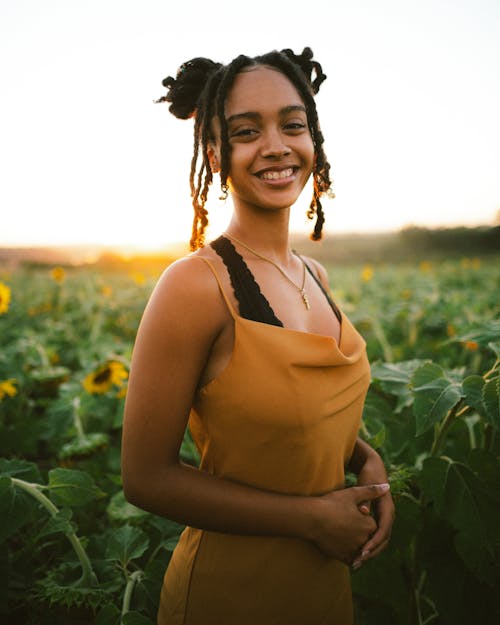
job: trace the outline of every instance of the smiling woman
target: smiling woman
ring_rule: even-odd
[[[307,48],[301,56],[297,56],[290,50],[284,50],[282,54],[274,52],[254,59],[241,55],[226,67],[204,58],[195,58],[182,65],[175,79],[169,76],[162,83],[170,92],[157,102],[170,102],[170,111],[179,118],[186,119],[195,115],[195,146],[190,177],[193,206],[195,211],[191,244],[193,250],[203,246],[205,229],[208,222],[205,205],[213,173],[220,172],[222,197],[227,197],[229,168],[229,155],[233,144],[229,140],[229,125],[242,117],[255,120],[261,114],[246,108],[250,103],[244,103],[242,110],[227,111],[226,95],[233,81],[243,79],[238,75],[260,66],[274,72],[273,79],[278,80],[278,72],[286,76],[288,94],[290,87],[294,90],[292,98],[283,108],[283,115],[289,107],[305,109],[306,116],[301,123],[307,122],[307,133],[314,146],[314,166],[308,176],[313,173],[313,196],[308,213],[311,220],[316,213],[317,218],[313,236],[316,240],[320,238],[324,221],[320,195],[330,189],[329,164],[323,150],[324,139],[319,127],[314,97],[325,78],[320,64],[312,59],[312,52]],[[269,94],[269,86],[273,87],[273,80],[268,78],[268,88],[262,85],[261,99],[253,98],[260,107]],[[309,84],[304,84],[304,72],[309,78]],[[213,159],[214,151],[218,150],[218,161]],[[203,80],[207,73],[213,78],[208,81]],[[243,132],[247,136],[253,133],[251,129]],[[198,160],[202,161],[197,172]],[[236,97],[233,89],[231,97]]]
[[[378,454],[357,436],[370,375],[364,340],[331,298],[325,269],[314,260],[298,256],[289,246],[289,212],[312,175],[314,186],[308,216],[316,217],[312,238],[320,240],[324,221],[320,197],[330,188],[329,168],[313,98],[325,76],[308,47],[298,56],[288,49],[253,58],[241,55],[226,66],[199,57],[183,64],[176,76],[164,80],[171,112],[182,118],[194,117],[195,148],[190,172],[194,215],[191,245],[193,253],[171,265],[160,279],[143,316],[134,349],[124,417],[122,459],[124,492],[132,504],[187,525],[167,567],[157,620],[160,625],[273,625],[352,625],[353,619],[349,565],[355,569],[387,547],[394,511],[384,466]],[[234,209],[227,231],[205,247],[206,203],[214,172],[219,172],[223,195],[231,194]],[[202,458],[199,468],[185,465],[178,456],[187,423]],[[345,466],[358,475],[358,486],[345,487]]]

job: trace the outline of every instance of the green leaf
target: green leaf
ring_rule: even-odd
[[[76,438],[63,446],[58,454],[61,459],[76,457],[89,456],[107,446],[109,442],[109,436],[104,433],[89,433],[80,438]]]
[[[123,491],[122,489],[113,496],[106,510],[109,518],[115,521],[128,521],[139,520],[149,516],[147,512],[129,503],[125,498]]]
[[[50,517],[42,529],[38,532],[38,537],[40,537],[56,533],[70,534],[75,532],[76,526],[71,522],[72,512],[70,509],[66,508],[58,511],[55,515]]]
[[[367,422],[374,421],[380,422],[381,421],[385,421],[387,418],[393,411],[390,404],[386,399],[376,392],[369,392],[366,398],[363,409],[363,421]]]
[[[69,376],[71,372],[68,368],[59,366],[57,367],[47,367],[31,371],[30,374],[31,378],[37,381],[42,382],[46,382],[61,381],[65,380]]]
[[[94,500],[106,495],[98,488],[93,479],[89,474],[82,471],[59,468],[49,471],[49,487],[51,496],[55,503],[60,505],[75,506],[85,505]]]
[[[397,499],[395,521],[392,529],[391,540],[391,548],[405,550],[408,546],[409,541],[415,540],[422,528],[423,522],[423,512],[417,501],[403,495]],[[391,482],[391,493],[392,491],[392,480]]]
[[[149,539],[145,532],[140,529],[127,524],[113,531],[110,536],[106,553],[106,557],[113,560],[119,560],[122,566],[126,567],[129,561],[138,558],[143,555],[149,545]]]
[[[26,493],[13,485],[10,477],[0,477],[0,516],[1,520],[0,527],[0,544],[32,519],[38,505],[36,501]]]
[[[368,442],[374,449],[378,449],[382,447],[385,441],[386,437],[386,429],[383,425],[382,428],[373,436],[371,436]]]
[[[191,438],[188,432],[184,435],[179,453],[183,461],[194,466],[198,466],[200,461],[200,456],[195,444]]]
[[[102,608],[96,616],[95,625],[121,625],[121,612],[116,606],[112,604],[108,604]]]
[[[477,448],[471,450],[468,459],[468,465],[490,492],[492,496],[500,501],[500,480],[498,479],[500,475],[500,457],[496,454],[485,449]]]
[[[500,320],[489,320],[479,327],[462,335],[453,337],[453,341],[465,342],[470,341],[474,341],[483,346],[488,345],[491,343],[496,343],[500,341]]]
[[[463,397],[463,392],[460,384],[447,377],[444,370],[437,364],[429,362],[415,370],[411,381],[412,389],[415,399],[413,407],[413,412],[416,418],[416,436],[420,435],[445,418],[448,413]]]
[[[151,515],[148,521],[149,524],[159,531],[162,538],[174,537],[178,538],[181,533],[184,529],[184,526],[168,519],[162,517],[156,516]]]
[[[391,486],[391,493],[393,497],[397,497],[398,495],[412,491],[415,480],[416,468],[405,465],[390,465],[389,481]]]
[[[479,414],[484,415],[485,413],[485,407],[483,403],[483,395],[484,379],[478,375],[472,375],[467,377],[463,380],[462,387],[465,396],[465,400],[467,404],[475,409]]]
[[[500,376],[487,381],[484,385],[482,395],[483,402],[488,420],[494,427],[500,429]]]
[[[135,611],[131,611],[126,613],[123,617],[122,622],[123,625],[155,625],[155,622],[148,618]]]
[[[160,544],[168,551],[173,552],[177,545],[179,541],[180,536],[176,535],[178,536],[172,536],[163,540]]]
[[[413,397],[410,390],[410,381],[414,371],[422,364],[423,360],[411,360],[395,363],[374,363],[371,368],[371,373],[373,381],[381,387],[383,391],[397,397],[396,413],[401,412],[403,408],[411,405],[413,401]]]
[[[0,458],[0,477],[2,476],[15,477],[24,481],[40,483],[42,481],[40,473],[37,466],[33,463],[21,460],[13,459]]]
[[[144,569],[144,577],[141,581],[142,584],[146,582],[160,589],[163,583],[163,581],[167,564],[164,555],[160,553],[158,557],[160,559],[149,560]]]
[[[497,360],[500,360],[500,342],[490,342],[489,344],[488,342],[488,347],[494,352]]]
[[[424,461],[421,479],[423,493],[433,502],[437,514],[449,523],[456,530],[455,545],[457,551],[468,567],[484,582],[493,584],[495,562],[499,555],[500,545],[500,527],[499,502],[472,471],[464,464],[445,458],[429,458]]]

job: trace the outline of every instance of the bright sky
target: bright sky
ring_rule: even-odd
[[[165,93],[160,81],[190,58],[203,55],[224,63],[241,53],[253,55],[288,46],[298,52],[310,45],[328,77],[316,99],[334,179],[335,201],[325,200],[328,230],[341,231],[388,230],[410,224],[426,225],[492,224],[500,208],[500,1],[490,0],[290,0],[285,2],[222,0],[182,0],[1,0],[0,7],[0,213],[0,245],[66,244],[89,243],[152,247],[189,238],[191,217],[188,176],[192,146],[192,122],[176,120],[165,107],[151,102]],[[213,188],[210,208],[213,235],[225,225],[231,208],[219,202],[219,188]],[[294,210],[293,227],[302,228],[306,201]]]

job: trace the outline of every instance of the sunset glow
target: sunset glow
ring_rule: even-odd
[[[321,15],[313,32],[304,32],[304,24],[310,17],[302,2],[290,2],[285,17],[281,5],[274,7],[259,0],[252,6],[252,15],[267,11],[257,39],[252,29],[242,31],[233,4],[225,0],[214,7],[196,0],[177,8],[159,0],[140,3],[112,0],[77,2],[23,0],[0,5],[0,51],[6,63],[0,88],[0,166],[2,172],[0,246],[93,244],[132,246],[142,249],[159,249],[171,242],[189,240],[192,216],[188,182],[192,145],[192,122],[173,119],[166,106],[152,104],[164,91],[160,81],[190,57],[202,55],[226,62],[240,53],[257,54],[274,48],[311,46],[328,77],[316,99],[334,181],[335,200],[325,200],[326,231],[385,231],[413,224],[425,226],[493,224],[500,207],[500,86],[497,75],[500,58],[500,4],[487,0],[401,2],[394,0],[325,1],[317,3]],[[230,212],[230,201],[224,207],[216,183],[209,202],[212,235],[223,230]],[[304,216],[310,193],[306,190],[301,205],[293,209],[292,228],[298,231],[311,228]]]

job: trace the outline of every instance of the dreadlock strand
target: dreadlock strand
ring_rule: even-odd
[[[196,174],[196,169],[198,161],[200,147],[200,143],[199,139],[201,122],[197,115],[195,122],[194,129],[193,150],[193,154],[191,162],[190,177],[190,185],[191,197],[194,197],[196,192],[194,183]]]
[[[208,223],[208,219],[207,217],[208,213],[203,204],[197,201],[195,205],[193,203],[195,212],[193,220],[192,230],[192,234],[190,242],[190,248],[192,252],[204,246],[205,240],[205,229]]]
[[[215,112],[219,120],[221,137],[221,152],[220,175],[221,182],[222,198],[225,199],[228,191],[227,180],[229,174],[230,160],[230,149],[227,124],[225,117],[225,103],[227,95],[233,84],[237,74],[246,66],[255,65],[255,61],[244,55],[240,55],[229,64],[225,73],[218,87],[215,98],[216,104]]]
[[[325,220],[321,202],[318,196],[316,200],[316,220],[313,231],[311,235],[311,239],[315,241],[321,240],[322,236],[322,231]]]

